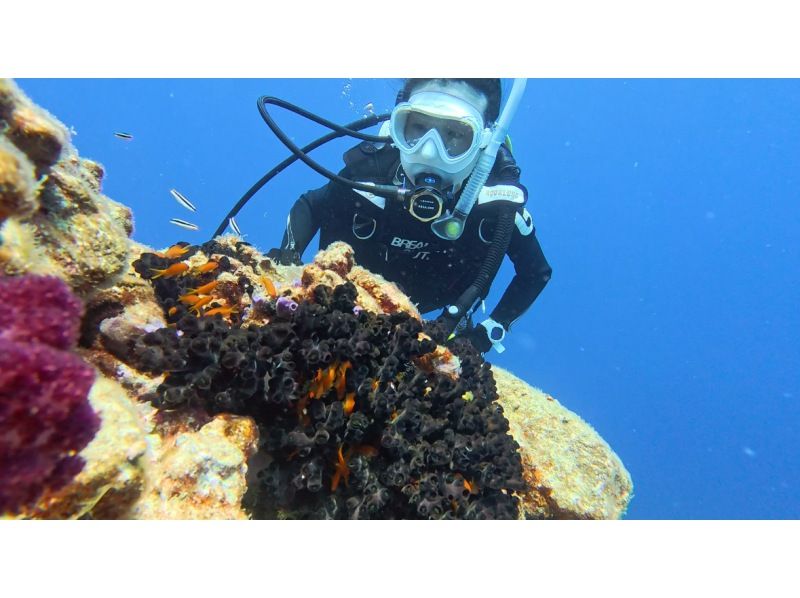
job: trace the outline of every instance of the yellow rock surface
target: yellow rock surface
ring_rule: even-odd
[[[37,209],[38,205],[36,199],[36,181],[34,167],[25,155],[4,137],[0,137],[0,223],[8,216],[14,215],[27,216]]]
[[[251,418],[220,414],[197,430],[182,430],[173,435],[164,437],[154,434],[149,437],[152,450],[150,467],[152,484],[150,492],[135,506],[133,516],[138,519],[246,519],[247,515],[240,505],[246,489],[247,459],[256,451],[258,435],[256,425]]]
[[[520,445],[525,478],[533,486],[530,492],[521,496],[523,504],[523,515],[528,518],[567,519],[617,519],[623,516],[632,495],[633,485],[630,476],[618,456],[590,425],[550,396],[524,382],[506,370],[492,365],[500,402],[509,421],[511,434]]]
[[[89,395],[90,402],[101,418],[101,427],[93,439],[80,453],[86,462],[83,470],[70,484],[54,494],[43,498],[32,516],[43,519],[61,519],[76,518],[85,515],[99,519],[115,519],[129,516],[130,509],[143,493],[146,483],[145,461],[147,424],[136,406],[117,383],[99,375]]]

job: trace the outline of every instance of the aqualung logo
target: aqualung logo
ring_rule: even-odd
[[[399,237],[394,237],[390,244],[394,247],[402,248],[408,250],[416,250],[428,246],[429,243],[425,242],[412,240],[408,239],[403,239]]]

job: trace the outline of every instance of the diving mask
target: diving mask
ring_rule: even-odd
[[[412,95],[409,101],[398,104],[392,112],[390,123],[390,134],[401,155],[401,161],[405,172],[416,184],[419,175],[434,173],[447,185],[459,185],[471,172],[482,148],[486,147],[491,137],[491,129],[484,127],[483,117],[476,107],[453,95],[438,91],[422,91]]]

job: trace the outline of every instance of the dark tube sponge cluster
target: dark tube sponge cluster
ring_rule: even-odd
[[[320,284],[314,291],[314,300],[302,302],[293,310],[279,310],[275,299],[259,306],[270,318],[268,325],[239,327],[227,323],[221,316],[199,317],[184,313],[173,326],[145,334],[135,342],[130,361],[142,371],[169,374],[151,401],[159,408],[202,407],[212,413],[224,412],[252,416],[260,426],[263,450],[269,455],[270,464],[260,472],[256,515],[275,516],[279,511],[297,518],[517,518],[518,502],[512,491],[524,489],[518,445],[509,434],[490,368],[475,351],[462,353],[460,377],[454,379],[425,365],[424,357],[437,347],[424,332],[422,323],[405,313],[381,315],[355,309],[356,289],[350,282],[333,289]]]
[[[35,503],[46,490],[57,490],[67,484],[83,467],[84,461],[77,453],[89,443],[99,428],[100,421],[87,399],[95,374],[93,368],[71,352],[77,341],[83,307],[64,282],[55,277],[23,276],[19,277],[0,277],[0,303],[5,307],[0,313],[0,513],[16,514]]]

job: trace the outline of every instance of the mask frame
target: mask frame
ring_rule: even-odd
[[[484,126],[483,116],[474,106],[458,97],[439,91],[422,91],[412,94],[408,101],[399,103],[392,111],[389,123],[389,133],[395,146],[400,152],[404,170],[417,184],[417,176],[423,173],[433,173],[440,176],[446,185],[458,185],[468,176],[474,166],[480,151],[488,145],[492,135],[492,129]],[[467,150],[456,156],[450,156],[445,142],[437,128],[432,127],[412,144],[406,140],[405,127],[409,116],[416,113],[430,118],[453,121],[469,127],[473,134],[472,142]]]

